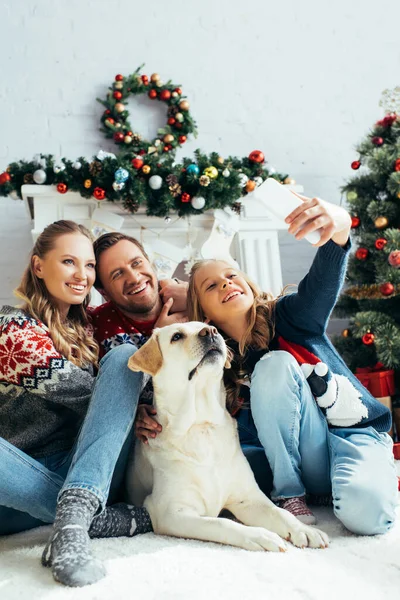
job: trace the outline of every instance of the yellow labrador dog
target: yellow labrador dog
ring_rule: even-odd
[[[156,329],[149,341],[130,358],[128,365],[130,369],[150,374],[153,378],[154,403],[162,430],[155,439],[149,438],[148,444],[136,443],[133,465],[128,468],[127,488],[129,499],[136,504],[143,504],[149,512],[155,533],[227,544],[250,550],[285,551],[284,538],[299,547],[324,548],[328,546],[328,537],[324,532],[304,524],[288,512],[275,506],[259,489],[249,465],[241,450],[236,422],[225,408],[225,392],[222,377],[228,354],[224,340],[214,327],[196,321]],[[228,509],[240,522],[217,517],[223,509]]]

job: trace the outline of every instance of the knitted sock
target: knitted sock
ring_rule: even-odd
[[[137,507],[123,503],[107,506],[102,513],[94,518],[89,530],[89,536],[93,538],[118,537],[123,536],[131,537],[135,535],[153,531],[151,520],[148,511],[143,507]]]
[[[59,582],[72,587],[78,587],[94,583],[105,576],[105,570],[101,562],[91,556],[89,549],[90,540],[88,532],[92,519],[98,508],[99,502],[95,495],[84,489],[71,489],[64,491],[61,495],[57,505],[56,516],[53,527],[53,532],[42,556],[42,565],[51,567],[54,579]]]

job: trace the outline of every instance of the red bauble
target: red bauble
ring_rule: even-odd
[[[258,150],[255,150],[250,153],[249,157],[248,157],[251,162],[258,163],[263,163],[265,159],[265,157],[262,151]]]
[[[180,144],[182,144],[186,142],[187,141],[187,137],[184,135],[180,135],[182,136],[179,136],[178,140]]]
[[[149,79],[147,75],[143,75],[142,74],[141,79],[143,83],[143,84],[147,86],[149,82]]]
[[[375,248],[378,250],[382,250],[385,246],[387,244],[387,240],[384,238],[378,238],[375,242]]]
[[[115,132],[113,136],[114,141],[117,143],[122,143],[124,140],[124,134],[121,132]]]
[[[104,115],[108,115],[112,113],[111,112],[108,108],[104,113]]]
[[[173,147],[169,144],[166,144],[163,149],[165,153],[166,152],[169,152],[172,148]]]
[[[358,170],[360,168],[361,164],[361,162],[359,161],[353,161],[351,164],[351,168],[354,170]]]
[[[154,99],[157,98],[157,91],[153,89],[151,89],[148,94],[148,95],[150,99]]]
[[[104,189],[100,187],[96,187],[93,192],[93,196],[98,200],[102,200],[105,198],[106,194],[106,193]]]
[[[179,95],[181,95],[182,94],[182,90],[179,88],[175,88],[174,91]]]
[[[114,119],[112,117],[108,117],[110,118],[106,119],[107,122],[112,125],[115,123]]]
[[[378,136],[374,136],[371,141],[374,145],[379,146],[383,145],[384,141],[382,137]]]
[[[400,172],[400,158],[399,158],[395,160],[394,170],[398,172],[399,170]]]
[[[389,127],[396,121],[397,117],[396,115],[386,115],[383,119],[378,121],[377,124],[379,126],[385,127]]]
[[[122,93],[119,91],[114,91],[113,93],[113,97],[118,100],[122,99]]]
[[[9,173],[7,172],[2,172],[4,173],[0,174],[0,185],[4,184],[10,181],[11,179],[11,177]]]
[[[160,92],[160,99],[164,101],[166,101],[170,99],[171,97],[171,93],[169,90],[165,89]]]
[[[170,117],[167,122],[170,125],[174,125],[176,122],[175,118],[171,117]]]
[[[181,195],[181,201],[182,203],[186,203],[190,202],[191,198],[191,196],[187,193],[186,192]]]
[[[369,252],[367,248],[360,247],[362,248],[358,248],[355,255],[358,260],[366,260],[368,256]]]
[[[68,186],[64,183],[59,183],[57,186],[57,191],[62,194],[65,194],[68,190]]]
[[[359,227],[361,222],[360,218],[358,216],[354,216],[352,217],[351,218],[351,227],[354,228],[354,229]]]
[[[362,342],[366,345],[371,345],[374,343],[375,337],[373,333],[367,333],[362,336]]]
[[[181,129],[182,127],[182,123],[176,122],[174,126],[176,129]]]
[[[394,291],[394,287],[392,283],[388,282],[383,284],[380,286],[380,292],[385,296],[390,296]]]
[[[136,169],[139,169],[143,166],[144,162],[142,158],[138,157],[137,157],[133,159],[132,158],[131,164],[132,162],[132,166]]]
[[[123,81],[124,78],[122,74],[117,74],[115,77],[115,81]]]
[[[395,268],[400,268],[400,250],[397,250],[393,251],[389,254],[388,261],[391,266]]]
[[[142,149],[137,153],[141,156],[142,156],[146,154],[146,151],[143,149]]]

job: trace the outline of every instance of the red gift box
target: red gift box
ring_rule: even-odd
[[[355,375],[360,381],[375,398],[380,398],[392,396],[395,392],[394,370],[385,370],[380,362],[373,367],[361,368],[357,368]]]
[[[396,460],[400,460],[400,443],[394,443],[393,446],[393,451],[394,457]]]

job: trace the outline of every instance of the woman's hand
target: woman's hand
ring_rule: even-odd
[[[187,303],[187,299],[188,283],[175,278],[173,279],[164,279],[159,281],[160,295],[164,305],[171,297],[173,300],[173,305],[170,312],[173,313],[186,311]]]
[[[331,238],[339,246],[344,246],[348,240],[351,228],[351,218],[348,212],[343,208],[325,201],[318,198],[311,199],[295,193],[304,203],[299,206],[286,217],[285,222],[291,225],[288,228],[289,233],[294,234],[296,239],[301,239],[311,232],[321,228],[321,238],[319,242],[313,246],[318,247],[325,245]],[[301,226],[301,231],[298,231]]]
[[[150,405],[142,404],[138,406],[138,408],[135,421],[134,430],[136,437],[141,441],[146,444],[148,443],[148,438],[155,438],[157,434],[162,431],[162,427],[152,416],[156,415],[157,413],[156,409]]]

